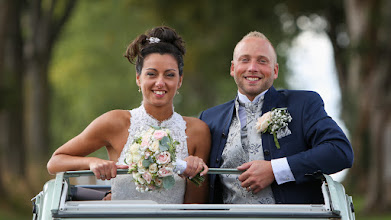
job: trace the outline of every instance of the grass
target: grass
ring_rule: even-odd
[[[0,208],[0,220],[19,220],[32,219],[32,214],[31,210],[17,210],[14,208],[12,208],[8,207],[2,206]]]
[[[357,220],[391,220],[391,212],[387,213],[387,214],[365,213],[363,212],[364,204],[364,198],[356,196],[355,197],[354,195],[353,200],[355,211],[355,216]]]

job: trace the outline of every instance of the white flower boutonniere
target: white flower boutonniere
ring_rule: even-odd
[[[291,122],[292,118],[288,111],[287,112],[287,108],[276,108],[264,114],[259,118],[256,124],[256,126],[257,132],[261,132],[263,133],[268,132],[273,135],[275,144],[276,144],[277,149],[281,149],[279,144],[278,139],[279,138],[292,134],[288,128],[288,123]]]

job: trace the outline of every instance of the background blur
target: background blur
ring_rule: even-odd
[[[31,198],[40,192],[44,183],[54,177],[47,174],[46,164],[54,150],[79,133],[95,118],[111,109],[131,109],[140,105],[141,97],[136,86],[134,67],[122,56],[127,46],[136,36],[157,25],[168,25],[177,30],[186,41],[187,53],[185,57],[184,82],[179,94],[175,99],[175,110],[182,115],[197,117],[201,111],[234,98],[237,91],[235,83],[228,74],[234,46],[249,31],[256,30],[265,33],[277,50],[280,69],[275,88],[311,89],[319,92],[325,101],[327,110],[340,124],[349,136],[355,152],[354,167],[350,169],[343,182],[348,194],[353,196],[358,219],[391,219],[391,63],[391,0],[338,0],[320,1],[302,0],[268,1],[202,0],[190,2],[169,0],[117,0],[98,1],[54,0],[0,0],[0,196],[0,219],[25,219],[31,217]],[[106,157],[104,148],[93,156]]]

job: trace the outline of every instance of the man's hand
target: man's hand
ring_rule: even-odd
[[[257,193],[273,183],[274,179],[275,179],[271,163],[270,161],[260,160],[255,160],[257,161],[253,161],[246,163],[242,164],[242,165],[236,168],[239,170],[247,170],[239,176],[239,180],[242,182],[241,186],[245,188],[249,191],[253,191],[253,193]]]

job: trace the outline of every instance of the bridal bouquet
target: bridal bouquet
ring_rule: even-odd
[[[151,191],[157,189],[169,189],[173,187],[175,183],[174,174],[183,172],[186,168],[186,162],[178,159],[176,159],[176,147],[180,142],[173,140],[170,134],[170,130],[164,128],[152,126],[152,127],[145,131],[135,138],[125,154],[125,163],[129,165],[128,173],[133,174],[133,179],[136,185],[136,189],[140,192]],[[196,184],[200,185],[205,178],[198,175],[190,180]]]

